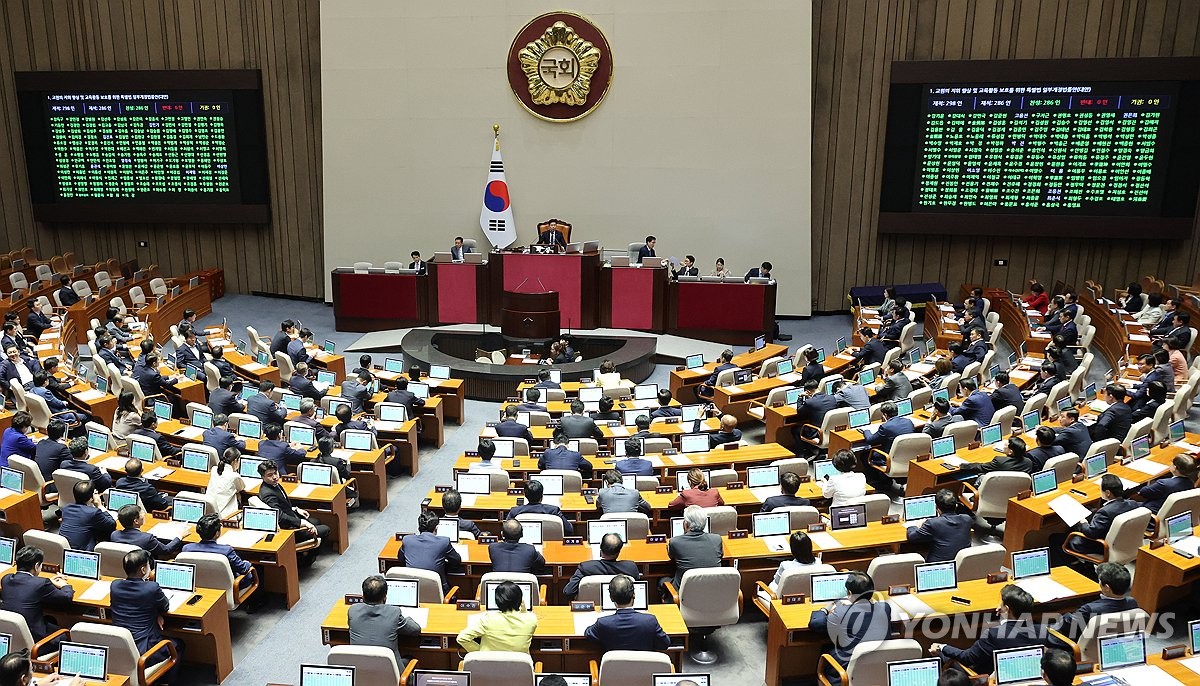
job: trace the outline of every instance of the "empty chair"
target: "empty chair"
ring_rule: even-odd
[[[603,585],[612,581],[616,575],[598,575],[594,574],[583,577],[580,581],[577,595],[575,600],[586,602],[594,602],[597,606],[601,606],[603,600],[602,595]]]
[[[1047,395],[1043,393],[1037,393],[1026,400],[1020,414],[1024,415],[1032,411],[1037,411],[1040,413],[1047,403]]]
[[[924,386],[919,388],[915,388],[909,395],[913,408],[921,408],[930,403],[932,399],[932,395],[933,389]]]
[[[955,440],[955,446],[956,450],[964,449],[974,440],[979,430],[979,424],[972,420],[967,420],[959,422],[955,422],[946,426],[943,432],[943,436],[953,436]]]
[[[1172,419],[1173,403],[1165,403],[1157,409],[1152,419],[1151,432],[1151,443],[1157,443],[1169,439],[1169,427]]]
[[[793,473],[801,477],[807,476],[809,472],[810,466],[808,460],[801,458],[784,458],[786,459],[774,460],[769,465],[778,467],[779,473],[781,476],[785,473]]]
[[[337,645],[331,647],[327,659],[328,665],[351,666],[355,668],[355,682],[362,684],[408,684],[410,675],[417,665],[417,660],[410,660],[402,674],[392,649],[378,646],[352,645]]]
[[[736,568],[707,568],[688,570],[683,574],[679,590],[675,589],[671,583],[667,583],[666,587],[673,601],[678,604],[685,624],[695,637],[689,657],[698,664],[713,664],[718,657],[706,648],[706,637],[716,628],[737,623],[740,617],[743,598],[740,590],[741,576]]]
[[[978,489],[969,483],[964,483],[963,502],[981,519],[1002,520],[1006,518],[1008,501],[1020,492],[1031,488],[1031,475],[1021,472],[1003,471],[985,473],[980,479]],[[965,497],[969,491],[975,496],[970,502]]]
[[[848,666],[844,669],[827,653],[822,654],[818,666],[818,679],[821,686],[831,686],[832,682],[828,680],[824,673],[824,668],[828,667],[834,670],[840,679],[840,684],[887,684],[889,679],[886,665],[890,662],[918,659],[924,657],[924,653],[919,643],[911,639],[894,639],[879,641],[863,641],[854,648]]]
[[[527,654],[504,651],[479,651],[466,654],[462,664],[462,670],[471,673],[471,686],[534,686],[534,664],[532,658]]]
[[[1074,452],[1070,452],[1048,459],[1042,469],[1054,469],[1057,483],[1064,483],[1069,482],[1078,467],[1080,459]]]
[[[667,438],[646,438],[643,442],[644,454],[657,454],[672,448],[671,439]]]
[[[9,280],[11,285],[14,290],[29,290],[29,283],[27,278],[23,272],[14,272],[9,275]]]
[[[100,575],[106,577],[125,578],[123,563],[124,556],[129,552],[137,550],[137,546],[129,544],[106,542],[98,542],[93,551],[100,554]]]
[[[637,512],[614,512],[612,513],[606,513],[601,516],[601,520],[622,520],[626,522],[627,540],[645,540],[649,534],[650,524],[650,520],[648,515]]]
[[[166,295],[168,294],[169,290],[164,279],[158,277],[151,279],[149,285],[151,291],[155,296]]]
[[[180,552],[175,561],[195,564],[196,585],[205,588],[220,589],[225,591],[228,609],[235,610],[258,589],[259,582],[256,576],[251,584],[244,584],[247,575],[234,575],[229,560],[225,555],[200,552]]]
[[[523,522],[541,522],[542,536],[543,540],[554,541],[561,541],[564,534],[563,520],[558,515],[534,513],[523,513],[516,516],[517,520]]]
[[[397,273],[406,266],[401,261],[388,261],[384,263],[384,267],[385,273]]]
[[[144,291],[141,286],[136,286],[136,285],[129,288],[129,295],[132,309],[137,310],[146,306],[147,300]]]
[[[601,684],[627,685],[653,683],[653,674],[670,673],[674,671],[671,659],[666,654],[649,651],[636,651],[612,650],[603,653],[598,669],[595,661],[591,661],[591,672],[599,677],[594,683]]]
[[[1095,564],[1106,562],[1114,562],[1120,564],[1126,564],[1134,560],[1138,549],[1142,543],[1147,526],[1153,514],[1146,507],[1138,507],[1115,517],[1105,538],[1100,540],[1091,539],[1078,532],[1071,532],[1063,545],[1063,550],[1078,559]],[[1079,553],[1068,547],[1074,538],[1085,539],[1101,545],[1103,550],[1097,554],[1089,554]]]
[[[1133,423],[1130,428],[1121,444],[1126,454],[1131,454],[1131,443],[1138,438],[1144,436],[1150,436],[1153,425],[1154,419],[1150,417],[1139,420]]]
[[[25,531],[22,535],[25,545],[40,548],[44,554],[44,564],[54,564],[61,567],[65,551],[71,547],[69,542],[63,535],[33,529]]]
[[[1045,404],[1051,414],[1058,414],[1058,401],[1069,395],[1069,381],[1064,380],[1059,382],[1052,387]]]
[[[1014,406],[1007,406],[995,412],[990,423],[999,424],[1002,432],[1002,437],[1006,438],[1012,435],[1013,425],[1013,421],[1016,415],[1017,408]]]
[[[50,265],[42,263],[35,266],[35,276],[38,281],[49,282],[53,279],[54,271]]]
[[[870,562],[867,573],[874,582],[876,591],[886,591],[891,586],[906,585],[910,587],[915,587],[915,564],[925,563],[923,556],[917,553],[900,553],[902,554],[881,555],[875,558]]]
[[[854,499],[855,504],[866,504],[866,516],[868,521],[880,520],[884,515],[888,514],[891,503],[890,497],[885,494],[875,493],[877,494],[870,494]]]
[[[821,522],[820,514],[814,506],[784,506],[774,508],[772,512],[789,512],[789,527],[793,531],[806,529],[808,525]]]
[[[72,288],[80,298],[86,298],[94,294],[90,285],[86,281],[78,280],[71,284]]]
[[[733,530],[737,528],[737,509],[731,506],[702,507],[702,512],[708,519],[708,532],[720,535],[727,535],[729,531]]]
[[[998,572],[1008,561],[1008,552],[1001,543],[990,543],[982,545],[965,548],[957,553],[955,560],[957,575],[959,582],[986,578],[988,574]]]
[[[916,433],[899,436],[892,443],[890,454],[877,449],[872,451],[885,459],[884,474],[893,479],[907,479],[910,461],[920,455],[932,453],[932,439],[930,435],[922,433]]]
[[[1077,662],[1087,662],[1096,663],[1099,659],[1098,650],[1099,638],[1134,631],[1148,631],[1152,628],[1149,613],[1139,607],[1130,610],[1095,615],[1089,618],[1080,635],[1078,641],[1072,641],[1057,631],[1051,630],[1052,635],[1058,638],[1068,646]]]
[[[149,686],[165,676],[178,662],[178,657],[174,643],[165,639],[154,645],[144,654],[139,653],[130,630],[121,627],[85,622],[78,622],[70,630],[72,641],[108,647],[107,672],[127,678],[130,684]],[[166,660],[151,662],[149,657],[165,647],[169,650],[169,656]]]
[[[275,358],[279,371],[281,380],[286,384],[294,373],[294,366],[291,357],[286,353],[282,351],[275,352]]]
[[[23,615],[10,611],[0,610],[0,632],[10,635],[9,652],[19,652],[23,650],[29,650],[31,659],[52,659],[58,651],[46,651],[46,645],[55,640],[64,637],[70,632],[66,629],[59,629],[49,634],[35,643],[27,622]]]
[[[551,418],[550,412],[545,412],[533,410],[529,412],[529,424],[531,427],[536,426],[545,426],[549,425]]]
[[[112,280],[110,275],[105,271],[98,271],[93,274],[93,279],[98,289],[109,288],[112,286]]]
[[[1121,448],[1120,440],[1113,438],[1093,442],[1084,458],[1103,453],[1106,457],[1106,464],[1112,466],[1117,460],[1118,454]]]
[[[720,488],[726,486],[730,483],[738,481],[739,477],[737,471],[731,468],[725,468],[721,469],[714,469],[710,471],[709,488]]]
[[[396,566],[388,569],[385,574],[385,578],[398,579],[410,579],[418,581],[418,601],[423,604],[449,603],[457,593],[458,587],[454,585],[444,596],[442,592],[441,577],[437,572],[417,568]]]

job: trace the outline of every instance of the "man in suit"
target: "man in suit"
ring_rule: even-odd
[[[106,311],[106,315],[105,330],[111,335],[120,343],[124,344],[130,342],[134,337],[125,321],[125,317],[120,312],[118,308],[110,307]]]
[[[1120,478],[1112,474],[1104,474],[1101,478],[1101,505],[1085,520],[1077,524],[1073,529],[1087,538],[1070,537],[1064,547],[1076,553],[1087,555],[1096,555],[1104,550],[1098,541],[1106,537],[1116,517],[1141,506],[1142,504],[1126,497],[1124,486]],[[1051,538],[1050,552],[1064,562],[1070,561],[1062,555],[1060,547],[1055,545],[1056,539],[1060,541],[1066,539],[1062,534]]]
[[[653,409],[650,413],[651,419],[670,417],[678,417],[682,415],[682,408],[678,406],[671,406],[672,396],[670,389],[661,389],[657,395],[658,407]]]
[[[614,614],[602,617],[585,630],[585,636],[600,645],[603,651],[616,650],[646,650],[663,651],[670,645],[670,640],[661,627],[656,617],[652,614],[633,609],[635,597],[634,579],[624,574],[619,574],[609,583],[608,590],[609,596],[617,608]]]
[[[990,396],[994,410],[998,411],[1006,407],[1016,407],[1018,412],[1024,407],[1024,400],[1018,387],[1011,382],[1008,372],[999,372],[994,377],[997,387]]]
[[[108,472],[88,462],[88,448],[86,438],[77,437],[70,440],[68,447],[71,457],[60,464],[60,469],[65,469],[80,472],[87,475],[96,492],[107,491],[112,485],[113,481]]]
[[[141,428],[134,430],[133,434],[145,437],[153,440],[164,458],[173,457],[181,452],[180,448],[170,443],[162,434],[157,431],[158,421],[157,415],[152,411],[148,411],[142,414],[141,423]]]
[[[561,429],[554,433],[553,440],[554,446],[544,451],[542,456],[538,461],[538,469],[543,471],[548,469],[561,470],[572,470],[579,471],[584,478],[590,478],[593,470],[592,466],[579,452],[571,450],[567,447],[568,440],[566,435]]]
[[[403,670],[408,661],[400,654],[398,642],[401,637],[410,637],[420,635],[421,626],[412,617],[406,617],[400,607],[387,604],[388,584],[382,575],[371,575],[362,582],[362,590],[363,602],[352,605],[347,610],[350,645],[378,646],[391,650],[398,666]]]
[[[1031,622],[1029,615],[1034,605],[1033,595],[1015,584],[1008,584],[1001,590],[1000,623],[986,630],[969,649],[963,649],[936,642],[931,644],[929,650],[930,654],[956,660],[978,673],[990,673],[993,668],[993,653],[999,649],[1021,647],[1043,643],[1044,630]]]
[[[859,332],[865,342],[861,348],[851,354],[855,366],[859,368],[878,363],[882,365],[888,349],[884,342],[879,338],[874,330],[868,327],[863,327]]]
[[[281,425],[271,423],[264,426],[264,440],[260,441],[257,453],[258,457],[272,461],[277,467],[281,473],[290,473],[291,469],[307,459],[307,451],[303,445],[296,443],[289,443],[280,439],[282,432]],[[317,440],[328,440],[332,442],[332,438],[327,435]]]
[[[1064,616],[1059,632],[1073,640],[1078,640],[1089,620],[1094,616],[1123,612],[1139,608],[1137,600],[1127,595],[1131,585],[1131,575],[1124,565],[1111,562],[1105,562],[1095,567],[1100,591],[1100,598],[1084,604],[1075,611]],[[1052,639],[1055,644],[1063,645],[1059,641]]]
[[[620,473],[624,475],[651,476],[655,475],[653,463],[643,457],[641,442],[635,439],[628,439],[625,443],[625,457],[614,464],[614,468]]]
[[[963,353],[969,357],[974,361],[982,363],[990,349],[985,337],[987,332],[981,328],[972,328],[969,333],[969,343]]]
[[[1020,437],[1011,436],[1005,444],[1005,452],[985,463],[977,462],[968,462],[960,466],[960,474],[966,475],[979,474],[984,474],[997,471],[1008,471],[1032,474],[1032,462],[1027,456],[1027,447],[1025,443]]]
[[[584,404],[577,399],[573,399],[570,404],[570,414],[561,418],[561,429],[567,438],[592,438],[598,440],[603,439],[603,434],[592,418],[584,414]]]
[[[533,545],[519,542],[524,532],[521,522],[514,519],[510,512],[509,518],[502,524],[502,540],[489,545],[488,549],[493,571],[540,574],[546,572],[545,560],[541,554]]]
[[[231,390],[234,380],[233,375],[222,375],[218,382],[218,388],[212,391],[209,398],[208,405],[214,414],[228,415],[237,412],[243,412],[245,408],[244,404]]]
[[[960,320],[960,330],[963,336],[963,340],[967,341],[971,340],[971,332],[978,330],[982,330],[986,331],[986,326],[981,307],[981,300],[974,298],[968,298],[966,302],[966,308]]]
[[[1190,314],[1181,310],[1173,311],[1170,329],[1164,334],[1163,338],[1172,342],[1172,346],[1178,349],[1186,350],[1190,341],[1190,332],[1189,328]]]
[[[459,533],[469,533],[477,539],[481,536],[481,531],[477,525],[460,514],[462,502],[462,496],[456,489],[452,488],[442,493],[442,508],[447,518],[452,518],[457,520]]]
[[[1047,361],[1042,364],[1039,369],[1039,376],[1035,386],[1032,390],[1027,393],[1029,397],[1040,393],[1049,396],[1055,386],[1062,380],[1056,374],[1056,370],[1053,363]]]
[[[876,431],[864,430],[863,434],[867,445],[880,450],[886,453],[891,451],[892,444],[897,437],[907,434],[911,434],[916,432],[915,426],[909,418],[897,416],[898,410],[895,403],[887,401],[880,408],[880,413],[884,420]]]
[[[292,362],[293,366],[303,362],[310,365],[315,357],[307,351],[307,346],[313,344],[313,332],[306,327],[301,329],[298,336],[287,343],[286,352]]]
[[[819,384],[818,380],[809,380],[803,383],[804,392],[796,401],[796,418],[791,430],[796,446],[803,447],[808,451],[809,444],[803,442],[804,438],[815,439],[819,434],[811,428],[806,429],[805,426],[821,427],[827,413],[837,407],[837,400],[833,395],[818,393]]]
[[[656,257],[655,249],[656,237],[652,235],[646,237],[645,244],[639,249],[636,263],[643,264],[646,259]]]
[[[0,380],[4,385],[3,392],[8,395],[11,391],[9,381],[16,379],[24,389],[32,389],[35,372],[41,371],[36,359],[31,360],[22,357],[16,346],[9,344],[4,350],[6,358],[0,366]]]
[[[1078,328],[1074,321],[1075,315],[1068,310],[1064,309],[1059,315],[1060,324],[1057,332],[1054,336],[1062,336],[1066,346],[1073,346],[1077,344],[1079,336]]]
[[[1027,456],[1031,463],[1031,472],[1037,472],[1043,470],[1047,462],[1052,458],[1057,457],[1067,452],[1062,446],[1056,444],[1056,434],[1053,428],[1046,426],[1038,426],[1035,432],[1036,447],[1028,451]]]
[[[400,404],[405,407],[407,416],[411,419],[418,417],[420,410],[418,409],[424,406],[425,401],[417,396],[412,392],[408,390],[409,380],[405,377],[399,377],[395,383],[395,389],[388,393],[385,398],[386,402]]]
[[[564,596],[569,599],[574,599],[578,594],[580,583],[583,578],[590,576],[625,575],[634,580],[639,580],[641,576],[636,562],[618,560],[624,543],[616,533],[608,533],[603,536],[600,543],[600,560],[586,560],[580,563],[564,588]]]
[[[362,371],[356,376],[347,378],[342,384],[342,397],[351,403],[351,410],[353,414],[359,414],[364,411],[366,402],[371,398],[371,391],[372,379],[369,372]]]
[[[1139,382],[1130,389],[1128,404],[1135,410],[1145,403],[1149,401],[1149,385],[1156,381],[1162,383],[1168,393],[1174,390],[1174,373],[1167,359],[1167,351],[1160,351],[1164,359],[1164,364],[1158,364],[1155,355],[1145,354],[1138,357],[1138,365],[1141,376]]]
[[[770,496],[763,501],[760,512],[770,512],[776,508],[783,507],[810,506],[811,502],[807,499],[796,495],[801,484],[799,476],[793,472],[785,472],[779,475],[781,495]]]
[[[30,310],[27,316],[24,329],[35,339],[39,339],[43,332],[53,327],[53,321],[50,317],[43,313],[37,304],[36,300],[29,300],[29,306]]]
[[[315,418],[316,404],[313,400],[305,398],[301,400],[299,412],[301,413],[291,421],[313,428],[317,439],[327,436],[333,435],[329,430]]]
[[[885,379],[881,387],[877,390],[872,402],[897,401],[908,397],[913,391],[912,383],[904,373],[903,363],[898,359],[890,362],[887,367],[889,374]]]
[[[69,307],[81,301],[81,299],[71,286],[71,281],[69,276],[64,275],[60,277],[60,289],[56,292],[58,293],[59,301],[63,307]]]
[[[463,237],[459,236],[454,239],[454,244],[451,248],[451,252],[452,260],[457,261],[463,261],[465,258],[465,254],[475,252],[470,246],[465,246]]]
[[[168,495],[160,492],[142,476],[144,468],[142,461],[135,458],[129,458],[125,464],[125,475],[120,477],[115,484],[115,488],[136,492],[139,496],[143,505],[150,511],[165,511],[171,506],[172,500]]]
[[[697,395],[701,397],[712,397],[713,393],[713,389],[716,385],[720,373],[729,369],[736,369],[739,367],[732,363],[733,353],[731,349],[725,349],[718,357],[716,366],[711,374],[706,381],[699,386],[696,391]]]
[[[450,586],[447,577],[447,571],[457,571],[461,566],[461,557],[452,545],[449,538],[435,534],[440,519],[437,514],[429,510],[424,510],[418,515],[417,522],[418,533],[404,536],[398,555],[399,565],[418,569],[422,569],[438,573],[442,580],[443,593],[447,592]]]
[[[410,253],[411,262],[407,265],[409,270],[416,270],[417,275],[427,275],[427,262],[421,259],[421,253],[415,250]]]
[[[541,369],[538,374],[538,380],[533,388],[561,389],[561,384],[558,383],[552,380],[550,370],[546,369]]]
[[[521,438],[527,441],[531,446],[533,443],[533,437],[529,427],[517,421],[518,410],[516,405],[509,404],[504,408],[504,415],[500,422],[496,425],[495,430],[497,437],[512,438]]]
[[[143,395],[147,397],[166,394],[168,388],[173,390],[179,381],[174,377],[163,377],[159,370],[159,359],[157,353],[149,353],[141,356],[133,370],[133,376],[139,382]]]
[[[184,345],[179,347],[176,351],[176,368],[185,370],[189,364],[197,369],[196,379],[206,383],[207,377],[203,369],[205,361],[204,352],[201,346],[198,342],[196,332],[190,328],[182,333],[184,337]]]
[[[116,528],[116,522],[104,508],[100,496],[91,481],[80,481],[75,484],[72,490],[75,502],[64,505],[61,509],[62,515],[59,533],[69,541],[71,548],[89,551],[93,550],[96,543],[107,541]]]
[[[213,426],[202,433],[202,443],[215,449],[219,455],[229,448],[235,448],[240,451],[246,451],[245,442],[237,438],[228,428],[229,421],[227,416],[223,414],[216,414],[213,418]]]
[[[1136,496],[1142,501],[1142,505],[1156,514],[1170,495],[1194,488],[1196,479],[1197,464],[1195,459],[1187,454],[1178,454],[1172,460],[1171,472],[1166,476],[1149,481],[1134,489]]]
[[[721,567],[723,559],[723,546],[721,536],[703,531],[708,523],[702,508],[696,505],[690,505],[683,510],[685,531],[683,535],[670,538],[668,544],[668,556],[675,564],[676,569],[673,577],[663,577],[660,581],[661,597],[668,597],[664,587],[669,580],[677,591],[685,572],[694,569]]]
[[[524,401],[517,406],[518,410],[524,412],[547,412],[547,406],[538,402],[541,395],[541,390],[536,388],[527,388],[524,393]]]
[[[870,409],[870,400],[865,388],[857,383],[852,383],[844,379],[834,382],[833,387],[834,398],[837,403],[837,407],[849,407],[853,409]]]
[[[222,530],[220,516],[214,513],[205,515],[198,520],[195,525],[195,530],[201,541],[194,543],[183,544],[182,552],[209,553],[225,557],[235,578],[244,575],[239,587],[244,588],[253,585],[256,573],[252,565],[241,557],[231,546],[217,542]]]
[[[212,348],[210,354],[212,358],[209,362],[219,371],[218,378],[227,375],[232,377],[236,375],[232,364],[223,358],[224,352],[223,348],[217,346]]]
[[[748,270],[744,277],[744,281],[747,282],[755,278],[772,279],[771,272],[773,268],[772,262],[767,261],[762,262],[758,268],[752,268]]]
[[[377,432],[368,421],[352,419],[350,408],[343,404],[338,406],[335,412],[335,416],[338,422],[335,426],[333,433],[335,437],[339,440],[344,431],[350,429],[367,431],[377,436]]]
[[[183,546],[182,540],[178,536],[166,541],[141,530],[145,522],[144,516],[139,506],[135,504],[128,504],[121,507],[117,514],[122,530],[114,531],[110,538],[112,542],[135,546],[150,553],[156,560],[170,560],[177,556]]]
[[[721,416],[720,421],[720,431],[709,434],[709,439],[710,449],[728,443],[735,443],[740,441],[742,437],[742,431],[737,428],[737,418],[731,415],[727,414]]]
[[[318,548],[328,540],[332,530],[329,527],[310,515],[306,510],[293,506],[285,491],[280,485],[279,471],[273,462],[265,461],[258,465],[258,471],[262,481],[259,492],[259,497],[267,506],[277,510],[280,528],[296,530],[296,542],[305,542],[314,539],[318,539]],[[311,562],[311,553],[308,558]]]
[[[51,420],[47,427],[47,436],[36,444],[34,459],[44,480],[53,487],[53,472],[61,467],[62,463],[71,459],[71,453],[67,446],[62,440],[66,432],[66,425],[58,420]]]
[[[957,409],[957,413],[965,420],[972,420],[981,426],[986,426],[991,420],[995,412],[990,396],[983,392],[978,390],[978,382],[973,378],[967,378],[960,381],[960,388],[965,393],[965,397]]]
[[[971,534],[974,518],[971,514],[957,512],[958,501],[953,492],[948,489],[940,489],[935,496],[937,515],[923,521],[920,526],[908,526],[907,531],[907,539],[910,543],[929,544],[928,552],[925,557],[927,562],[941,562],[954,560],[959,551],[971,547]]]
[[[525,482],[524,488],[525,504],[512,507],[508,512],[507,519],[514,520],[518,515],[528,513],[554,515],[563,520],[564,535],[573,535],[573,526],[559,507],[543,503],[544,487],[541,482],[530,479]]]
[[[328,387],[318,387],[309,377],[310,369],[306,363],[302,363],[294,367],[294,372],[290,378],[288,384],[290,390],[294,393],[303,397],[307,397],[319,403],[324,396]]]
[[[950,403],[947,399],[939,397],[933,400],[930,421],[923,427],[922,432],[927,434],[934,438],[942,437],[947,426],[956,422],[964,421],[963,417],[952,412]]]
[[[106,363],[116,366],[122,374],[130,373],[131,368],[131,363],[127,356],[118,354],[116,341],[110,334],[105,334],[97,338],[98,352],[99,357]]]
[[[662,434],[650,431],[651,420],[649,414],[639,414],[635,420],[634,425],[637,430],[635,433],[631,434],[631,438],[645,439],[648,438],[661,438]]]
[[[271,355],[272,364],[277,352],[286,352],[295,332],[296,325],[293,320],[287,319],[280,323],[280,330],[273,335],[269,350]]]
[[[152,557],[147,551],[138,549],[126,554],[122,562],[127,578],[112,581],[110,587],[110,617],[113,625],[127,629],[131,632],[138,653],[143,654],[164,639],[162,632],[163,622],[170,609],[170,601],[157,582],[150,580],[152,569]],[[163,678],[162,683],[172,685],[183,661],[184,645],[181,639],[166,638],[175,645],[178,661]],[[164,646],[147,659],[147,664],[154,664],[169,658],[168,649]]]
[[[1125,388],[1117,384],[1109,384],[1105,389],[1105,400],[1110,406],[1100,414],[1095,423],[1089,428],[1089,434],[1093,442],[1109,438],[1113,438],[1119,441],[1124,440],[1132,424],[1132,409],[1125,403],[1126,393]]]
[[[4,610],[17,613],[24,618],[34,641],[40,641],[60,628],[57,623],[44,615],[43,608],[68,609],[72,603],[74,592],[66,577],[59,573],[48,579],[41,576],[44,554],[40,548],[25,545],[17,551],[14,557],[16,571],[5,576],[0,583],[0,602]],[[63,636],[51,641],[40,649],[49,652],[57,651],[59,643],[68,638]]]
[[[699,277],[699,270],[695,265],[695,258],[691,255],[685,255],[678,268],[672,267],[671,270],[672,279],[677,279],[681,276],[688,277]]]
[[[496,447],[494,442],[487,438],[481,438],[478,443],[477,448],[477,454],[480,460],[469,465],[469,471],[474,473],[487,472],[504,471],[501,463],[491,461],[496,451]]]
[[[564,246],[567,241],[557,222],[552,220],[548,224],[546,230],[539,232],[538,244],[548,245]]]
[[[274,383],[268,380],[264,380],[259,383],[259,393],[248,398],[247,403],[247,413],[255,417],[264,424],[276,423],[281,425],[286,419],[287,412],[281,403],[277,403],[269,396],[275,387]]]
[[[1071,407],[1059,414],[1058,419],[1060,427],[1054,430],[1056,435],[1055,445],[1062,447],[1064,451],[1074,453],[1081,458],[1086,454],[1093,441],[1087,426],[1079,421],[1079,412],[1077,408]]]
[[[652,514],[652,509],[637,490],[628,488],[623,483],[622,474],[615,469],[606,471],[602,477],[603,485],[596,497],[596,505],[602,514],[612,513],[637,512]]]

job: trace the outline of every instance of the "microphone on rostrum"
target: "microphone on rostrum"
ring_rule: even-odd
[[[512,290],[515,292],[519,292],[520,288],[528,281],[529,277],[527,277],[514,289]]]

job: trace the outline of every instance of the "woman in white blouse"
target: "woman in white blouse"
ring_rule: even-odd
[[[812,540],[804,531],[796,531],[791,534],[789,541],[792,555],[792,559],[782,561],[779,565],[773,579],[769,585],[771,592],[777,594],[782,580],[786,573],[792,570],[815,566],[821,564],[819,556],[814,556]]]
[[[113,436],[124,444],[131,433],[142,427],[141,413],[136,406],[134,393],[130,391],[122,391],[118,397],[118,407],[114,416],[112,431]]]
[[[830,476],[826,476],[821,485],[823,496],[831,501],[829,506],[834,507],[850,504],[866,495],[866,482],[865,475],[860,472],[855,471],[858,465],[857,458],[850,450],[840,450],[833,456],[832,463],[838,472]]]
[[[210,471],[209,483],[206,492],[211,498],[220,517],[224,519],[232,515],[240,509],[239,494],[246,489],[246,484],[239,471],[241,453],[235,448],[228,448],[220,457],[217,464]]]

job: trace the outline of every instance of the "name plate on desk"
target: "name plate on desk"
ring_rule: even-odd
[[[907,595],[911,593],[911,588],[907,585],[893,585],[888,587],[888,596],[896,596]]]
[[[507,495],[512,496],[520,496],[524,494],[524,489],[519,487],[515,488],[507,488]]]
[[[1149,545],[1149,549],[1153,550],[1165,546],[1167,542],[1167,538],[1158,538],[1150,541]]]
[[[808,525],[807,532],[811,533],[822,532],[826,531],[827,526],[823,523],[813,523]]]
[[[1076,474],[1072,476],[1071,483],[1077,483],[1081,482],[1087,478],[1085,474],[1079,473],[1081,474]]]
[[[476,450],[467,450],[469,451],[464,451],[464,456],[469,457],[478,457],[478,451]]]
[[[412,532],[397,532],[393,535],[395,536],[395,540],[399,542],[403,540],[403,538]]]
[[[669,424],[677,424],[681,421],[680,417],[671,416],[666,418],[665,419],[664,423]]]
[[[736,481],[730,482],[726,485],[727,490],[737,490],[745,488],[745,483],[740,481]]]
[[[344,597],[344,602],[348,605],[360,604],[364,602],[364,597],[360,594],[346,594]]]
[[[59,565],[50,563],[42,563],[42,571],[51,574],[57,574],[61,571],[61,567]]]
[[[971,678],[970,682],[971,686],[988,686],[990,683],[990,676],[985,674],[983,675],[977,675]],[[1089,674],[1092,670],[1090,664],[1087,671]]]
[[[899,515],[895,514],[891,514],[885,515],[881,518],[881,524],[894,524],[900,522]]]
[[[606,458],[611,457],[611,451],[605,450],[598,450],[596,454],[597,458]]]
[[[666,538],[667,538],[665,534],[652,534],[648,535],[646,540],[648,544],[661,544],[666,543]]]
[[[1030,498],[1032,494],[1031,490],[1026,489],[1026,490],[1019,491],[1016,495],[1016,500],[1024,500]]]
[[[674,492],[674,488],[670,486],[659,486],[655,489],[656,494],[669,494]]]
[[[723,450],[736,450],[740,448],[740,444],[737,442],[732,442],[723,444]]]
[[[598,488],[581,488],[581,495],[587,496],[589,495],[594,496],[598,495]]]
[[[739,539],[744,539],[748,538],[749,534],[749,530],[739,530],[735,529],[728,532],[728,538],[732,540]]]
[[[182,461],[177,459],[165,459],[164,463],[169,467],[177,469],[182,468]]]
[[[446,485],[435,485],[435,493],[445,493],[452,489],[452,486]]]
[[[566,546],[573,545],[583,545],[583,537],[579,536],[564,536],[562,539],[562,545]]]
[[[799,477],[799,483],[803,484],[805,483],[809,483],[813,481],[813,476],[806,475]]]
[[[573,601],[570,606],[571,612],[595,612],[595,603],[590,601]]]
[[[485,427],[490,428],[494,428],[498,426],[499,422],[489,421],[490,422],[485,422]]]
[[[780,599],[783,605],[790,605],[803,604],[806,600],[806,595],[802,593],[798,594],[785,594]]]
[[[928,453],[921,453],[923,454],[916,455],[913,459],[914,462],[920,462],[932,459],[932,454]]]
[[[1164,647],[1162,651],[1162,659],[1166,660],[1177,659],[1187,655],[1187,646],[1181,644]]]
[[[478,538],[478,544],[489,544],[499,542],[499,537],[494,535],[486,534],[481,534]]]
[[[48,674],[55,671],[56,667],[54,663],[42,661],[31,661],[31,670],[40,674]]]
[[[1008,581],[1009,576],[1008,572],[1002,572],[988,573],[986,580],[988,584],[1004,583]]]
[[[967,447],[972,450],[977,449],[982,445],[979,441],[972,441],[970,442],[969,442]]]
[[[169,520],[170,518],[168,511],[153,511],[151,514],[152,518],[156,519],[165,520]]]
[[[281,475],[280,480],[285,483],[296,483],[297,479],[296,475]]]
[[[675,448],[666,448],[660,453],[663,455],[675,455],[679,453],[679,450]]]
[[[458,600],[456,603],[456,611],[479,611],[481,608],[481,604],[479,600]]]

